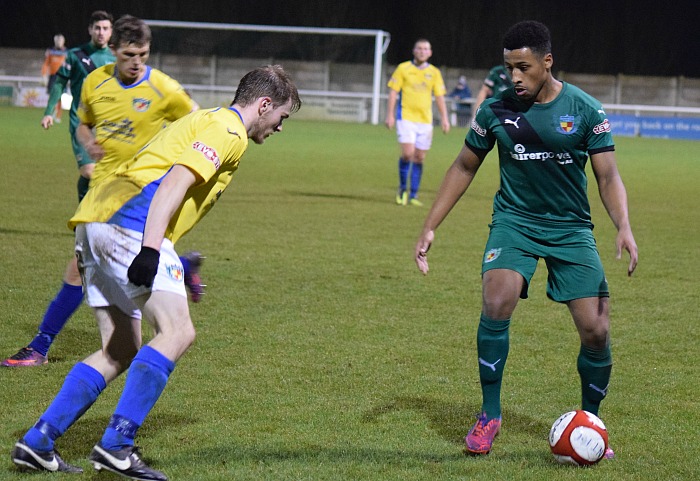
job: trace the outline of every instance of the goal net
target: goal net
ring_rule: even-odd
[[[269,64],[282,64],[294,80],[303,99],[304,107],[298,115],[306,118],[378,123],[382,89],[384,85],[383,57],[390,40],[389,33],[379,30],[298,27],[146,20],[153,32],[150,64],[178,80],[202,107],[222,106],[231,103],[238,81],[245,73],[258,66]]]

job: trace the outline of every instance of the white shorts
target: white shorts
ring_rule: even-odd
[[[142,233],[111,224],[101,223],[78,224],[76,231],[75,250],[86,296],[86,303],[92,307],[116,306],[123,312],[133,318],[141,318],[141,313],[132,299],[153,291],[167,291],[187,297],[184,281],[184,269],[171,241],[165,238],[161,246],[158,271],[151,288],[136,286],[128,281],[127,271],[135,256],[141,251]]]
[[[419,123],[405,120],[397,120],[396,125],[397,136],[399,144],[414,144],[416,149],[423,150],[429,150],[431,146],[433,134],[433,128],[432,124]]]

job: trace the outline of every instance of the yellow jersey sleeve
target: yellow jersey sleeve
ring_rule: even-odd
[[[403,85],[403,72],[405,64],[400,64],[395,70],[388,81],[387,86],[391,89],[397,92],[401,92]]]
[[[439,69],[433,66],[434,71],[433,94],[434,96],[438,97],[446,95],[446,87],[443,78]]]
[[[191,98],[180,84],[175,80],[159,71],[154,71],[153,80],[154,84],[154,88],[163,93],[164,97],[164,106],[163,110],[165,119],[172,122],[190,113],[193,109],[194,103]]]

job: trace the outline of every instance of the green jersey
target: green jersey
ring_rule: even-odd
[[[507,70],[503,65],[497,65],[490,70],[483,83],[490,88],[493,93],[492,96],[505,90],[514,85]]]
[[[483,102],[466,137],[466,146],[479,155],[484,155],[498,143],[501,183],[494,199],[494,221],[534,222],[546,226],[592,227],[585,169],[589,155],[614,150],[610,125],[600,102],[573,85],[563,82],[562,90],[554,100],[545,104],[524,104],[511,88]]]
[[[70,80],[70,89],[73,98],[70,113],[71,126],[74,130],[79,122],[77,116],[77,109],[80,102],[80,96],[82,84],[86,76],[96,68],[115,62],[115,58],[108,46],[98,50],[92,42],[88,43],[69,50],[64,63],[57,72],[56,81],[50,93],[49,100],[44,115],[52,115],[56,105],[60,100],[61,95]]]

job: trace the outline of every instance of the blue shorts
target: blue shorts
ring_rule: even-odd
[[[527,298],[529,285],[540,258],[544,259],[548,271],[547,296],[557,302],[565,302],[576,299],[591,297],[609,297],[609,288],[591,229],[585,228],[546,228],[498,223],[490,225],[491,230],[486,246],[482,264],[482,273],[492,269],[508,269],[520,273],[526,281],[520,297]]]

